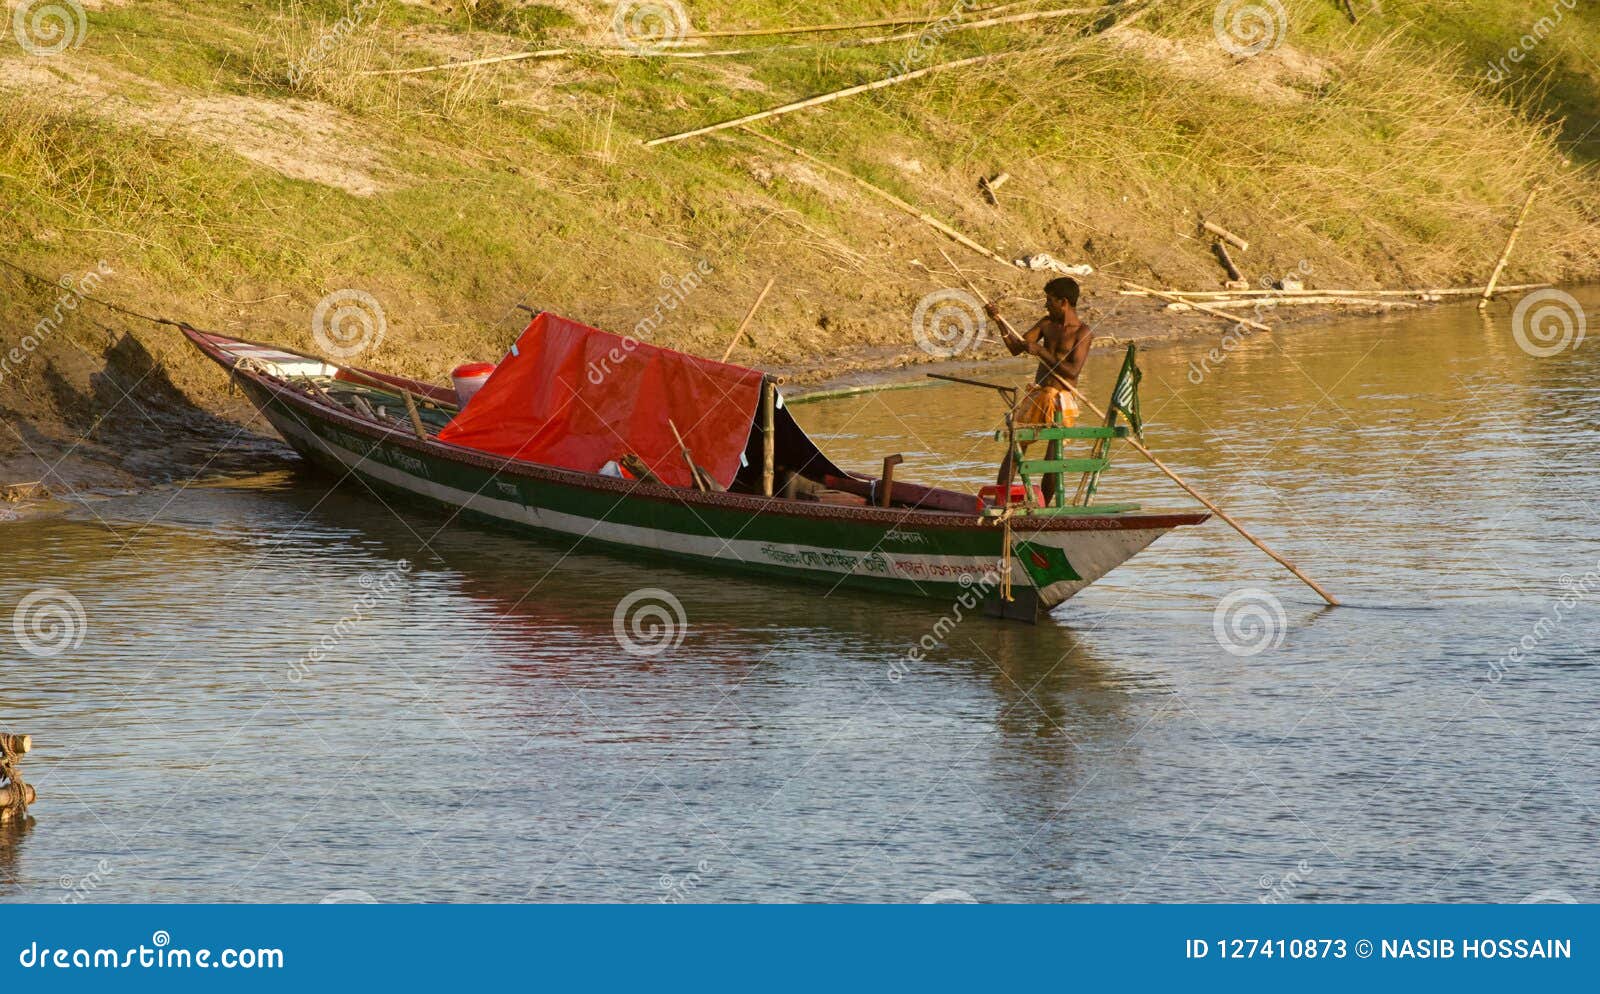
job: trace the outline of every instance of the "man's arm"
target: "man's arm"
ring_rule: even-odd
[[[1027,333],[1019,336],[999,312],[993,303],[989,303],[985,305],[985,310],[989,317],[996,321],[1001,331],[1001,341],[1011,355],[1016,356],[1025,353],[1039,355],[1041,333],[1044,321],[1036,322]]]

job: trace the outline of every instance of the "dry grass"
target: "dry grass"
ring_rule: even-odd
[[[495,31],[493,17],[391,4],[308,64],[307,56],[350,9],[339,3],[220,4],[204,11],[161,1],[96,13],[75,65],[152,82],[128,100],[163,101],[177,94],[320,106],[357,126],[356,140],[385,164],[386,189],[361,197],[175,131],[158,134],[41,96],[0,100],[0,175],[9,205],[0,232],[30,266],[55,274],[107,257],[120,272],[111,295],[250,336],[309,346],[309,311],[327,291],[364,288],[384,301],[391,329],[377,363],[437,378],[461,356],[494,356],[515,329],[519,299],[626,331],[651,309],[661,281],[709,258],[716,273],[656,334],[662,343],[716,353],[768,274],[780,279],[756,332],[768,361],[818,361],[869,345],[905,342],[911,306],[940,282],[910,262],[938,260],[936,236],[742,135],[642,150],[638,140],[888,74],[907,52],[823,47],[716,62],[584,59],[397,78],[358,75],[360,70],[438,61],[438,37],[461,37],[464,54],[604,31],[599,21],[518,19],[516,31]],[[928,61],[1017,47],[1029,55],[843,101],[770,123],[773,131],[930,210],[1004,252],[1045,252],[1119,276],[1190,286],[1214,286],[1218,270],[1192,229],[1199,210],[1252,238],[1242,264],[1257,277],[1310,267],[1314,286],[1434,285],[1479,280],[1493,262],[1515,208],[1530,185],[1545,186],[1508,279],[1592,277],[1600,250],[1600,198],[1592,165],[1567,165],[1557,122],[1538,116],[1550,88],[1494,89],[1462,67],[1462,54],[1379,17],[1351,30],[1331,4],[1292,2],[1288,45],[1258,59],[1215,61],[1210,2],[1173,2],[1139,23],[1156,40],[1137,50],[1025,26],[946,38]],[[696,16],[698,27],[775,23],[790,14],[749,0]],[[807,13],[806,21],[903,13],[906,3],[853,3]],[[997,290],[1031,294],[1037,277],[972,263]],[[1003,169],[1014,175],[996,209],[977,196],[976,177]]]

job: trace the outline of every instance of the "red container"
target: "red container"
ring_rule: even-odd
[[[979,496],[985,505],[991,507],[997,507],[1003,504],[1001,487],[997,485],[990,485],[980,489]],[[1011,487],[1011,504],[1030,504],[1030,499],[1023,485],[1019,483],[1013,483]],[[1032,490],[1032,496],[1031,505],[1036,506],[1042,506],[1044,502],[1041,488],[1034,486]]]

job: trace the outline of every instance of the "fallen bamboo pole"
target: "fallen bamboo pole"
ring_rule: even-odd
[[[1530,190],[1517,217],[1502,253],[1484,289],[1483,295],[1477,306],[1481,310],[1487,307],[1495,291],[1496,285],[1508,262],[1530,208],[1538,191],[1537,186]]]
[[[800,157],[807,161],[843,178],[848,179],[887,202],[904,211],[963,246],[1010,269],[1015,268],[1009,260],[899,197],[874,185],[850,172],[816,157],[803,150],[745,125],[742,130]]]
[[[867,83],[836,90],[755,113],[690,130],[643,141],[643,145],[649,147],[682,140],[783,115],[799,110],[820,105],[848,96],[884,88],[946,70],[984,64],[1020,54],[1027,50],[1013,51],[987,54],[941,63]]]
[[[1273,330],[1268,326],[1245,317],[1234,315],[1199,302],[1181,299],[1174,296],[1129,282],[1124,280],[1125,285],[1145,291],[1152,296],[1186,304],[1201,312],[1256,330],[1267,332]]]
[[[1234,245],[1241,251],[1248,251],[1249,242],[1237,235],[1208,220],[1202,220],[1201,225],[1204,230]]]
[[[711,492],[714,488],[710,486],[704,473],[699,466],[695,463],[691,452],[673,421],[669,418],[669,425],[674,435],[680,449],[680,453],[689,470],[693,485],[699,492],[706,493]]]
[[[935,23],[933,19],[925,15],[916,17],[902,17],[847,23],[831,23],[792,27],[769,27],[746,29],[729,29],[695,32],[684,35],[680,41],[730,37],[744,37],[839,32],[875,28]],[[970,10],[969,14],[990,14],[1017,7],[1037,3],[1041,0],[1014,0],[1010,2]],[[1106,10],[1107,6],[1077,8],[1074,13],[1089,14]]]
[[[728,363],[730,357],[741,338],[745,336],[747,328],[762,303],[774,284],[776,278],[771,276],[739,325],[732,339],[726,349],[721,360],[724,364]]]
[[[1212,245],[1213,252],[1231,281],[1243,281],[1244,277],[1229,254],[1226,243],[1218,238]]]
[[[1164,295],[1182,299],[1195,299],[1199,301],[1253,303],[1259,299],[1292,299],[1304,296],[1351,296],[1355,298],[1372,298],[1376,296],[1412,296],[1425,299],[1440,296],[1476,296],[1483,292],[1483,287],[1446,287],[1439,290],[1166,290]],[[1510,283],[1504,287],[1499,287],[1496,293],[1519,293],[1530,290],[1543,290],[1547,287],[1554,287],[1554,283]],[[1155,296],[1147,290],[1117,290],[1117,296]]]
[[[1391,300],[1342,296],[1307,296],[1284,298],[1250,298],[1248,302],[1252,307],[1331,306],[1359,306],[1389,308],[1420,308],[1419,302],[1403,300]],[[1183,311],[1193,309],[1194,297],[1167,303],[1166,309],[1170,311]]]
[[[646,50],[620,47],[568,47],[534,50],[424,66],[359,71],[356,75],[375,76],[413,75],[521,61],[588,56],[625,58],[666,58],[699,59],[755,55],[784,51],[817,49],[824,46],[819,43],[798,43],[794,44],[711,50],[671,47],[663,47]],[[953,24],[943,29],[944,34],[983,29],[997,26],[1098,12],[1101,8],[1070,8],[1026,13]],[[916,40],[924,34],[925,30],[847,40],[825,46],[830,48],[867,47]]]
[[[1286,568],[1318,594],[1331,606],[1339,606],[1340,602],[1290,561],[1282,556],[1250,532],[1240,523],[1177,474],[1131,434],[1124,439],[1169,478],[1268,556]],[[1102,419],[1107,417],[1106,413],[1053,368],[1048,370],[1053,379]],[[1015,337],[1019,337],[1004,318],[996,316],[1002,331]],[[982,299],[982,294],[970,280],[966,280],[971,291]]]

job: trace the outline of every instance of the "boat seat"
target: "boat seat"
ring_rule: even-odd
[[[1091,441],[1097,443],[1128,437],[1130,430],[1128,426],[1070,426],[1055,424],[1012,428],[1011,438],[1018,444],[1012,453],[1012,463],[1026,493],[1031,493],[1037,478],[1054,474],[1056,483],[1053,503],[1044,506],[1022,505],[1010,509],[1029,515],[1093,515],[1119,513],[1139,509],[1138,503],[1068,504],[1066,479],[1068,474],[1086,477],[1086,499],[1092,499],[1098,476],[1110,466],[1110,444],[1100,447],[1101,455],[1078,458],[1056,458],[1026,459],[1020,443],[1037,442]],[[1006,507],[988,508],[984,513],[992,515],[1005,513]],[[1006,432],[996,431],[996,441],[1006,441]]]

